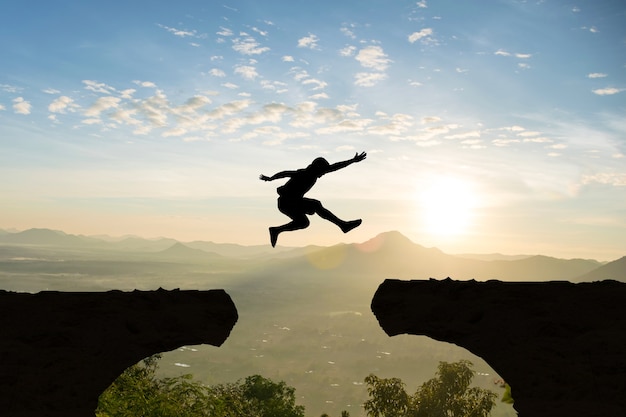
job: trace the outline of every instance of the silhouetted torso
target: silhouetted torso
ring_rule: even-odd
[[[281,197],[290,198],[302,198],[313,186],[317,182],[318,176],[310,170],[304,169],[298,169],[294,175],[283,185],[277,188],[277,192]]]
[[[362,219],[346,221],[339,218],[323,206],[320,201],[303,196],[314,186],[318,178],[326,174],[348,166],[356,162],[363,161],[366,157],[366,152],[360,152],[350,159],[331,164],[323,157],[316,158],[307,168],[295,170],[281,171],[269,177],[262,174],[258,178],[264,181],[271,181],[284,178],[290,178],[285,184],[277,188],[278,195],[278,208],[280,212],[292,219],[289,223],[279,226],[269,228],[271,246],[275,247],[279,233],[302,229],[309,226],[310,222],[306,215],[317,214],[322,218],[331,222],[336,225],[345,233],[361,225]]]

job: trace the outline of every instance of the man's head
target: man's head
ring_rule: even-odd
[[[314,159],[310,165],[309,164],[308,168],[315,172],[318,176],[319,176],[327,171],[326,170],[330,165],[328,161],[324,158],[323,157],[319,157],[315,159]]]

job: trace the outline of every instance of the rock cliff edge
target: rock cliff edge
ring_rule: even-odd
[[[484,359],[511,387],[516,409],[520,417],[552,417],[556,416],[581,417],[626,415],[626,284],[615,281],[603,281],[590,283],[546,282],[455,281],[448,279],[410,281],[386,280],[379,287],[372,301],[372,309],[383,329],[391,336],[399,334],[423,335],[463,347]]]
[[[208,344],[219,346],[226,340],[238,317],[236,308],[229,295],[224,290],[194,291],[166,291],[161,289],[156,291],[89,293],[42,292],[37,294],[15,293],[0,290],[0,415],[10,417],[93,417],[99,395],[128,367],[153,354],[175,349],[183,345]]]

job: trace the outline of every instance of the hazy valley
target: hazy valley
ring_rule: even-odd
[[[526,281],[566,280],[575,282],[608,279],[626,281],[626,257],[605,264],[592,260],[566,260],[541,256],[451,255],[413,243],[398,232],[387,232],[361,244],[341,244],[330,247],[272,248],[268,245],[244,246],[206,242],[180,242],[170,239],[115,238],[75,236],[44,229],[33,229],[23,232],[0,232],[0,290],[36,292],[44,290],[68,291],[147,290],[160,288],[203,289],[223,288],[231,295],[238,309],[239,320],[223,347],[190,346],[165,354],[161,363],[161,372],[169,375],[190,373],[207,384],[231,381],[257,373],[273,379],[280,379],[295,387],[297,395],[311,417],[325,412],[337,417],[341,410],[348,410],[352,416],[364,415],[359,405],[368,397],[362,380],[371,372],[383,377],[401,377],[410,392],[434,374],[439,360],[451,362],[463,358],[471,359],[478,374],[475,382],[500,394],[504,391],[493,381],[499,378],[485,362],[463,349],[423,337],[406,336],[386,337],[370,310],[370,302],[377,287],[386,278],[417,279],[438,278]],[[516,415],[510,405],[499,404],[493,415],[502,417]]]

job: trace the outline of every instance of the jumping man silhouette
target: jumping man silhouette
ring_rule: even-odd
[[[286,231],[292,231],[307,228],[310,222],[306,215],[317,214],[321,217],[335,224],[345,233],[359,226],[363,220],[343,221],[323,206],[320,201],[304,197],[320,177],[328,173],[347,167],[353,163],[363,161],[366,157],[366,152],[358,153],[351,159],[331,164],[325,159],[321,157],[317,158],[305,168],[292,171],[282,171],[270,177],[260,175],[260,179],[264,181],[271,181],[282,178],[290,178],[285,184],[277,188],[278,196],[278,209],[293,221],[280,226],[269,228],[271,246],[275,247],[279,234]]]

